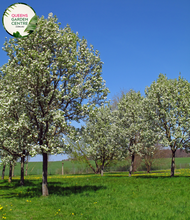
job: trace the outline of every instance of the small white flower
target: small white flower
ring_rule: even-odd
[[[52,17],[53,17],[53,13],[51,11],[48,15],[48,19]]]

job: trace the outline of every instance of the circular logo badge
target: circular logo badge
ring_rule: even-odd
[[[2,21],[5,29],[9,34],[17,38],[23,37],[28,35],[34,31],[36,27],[37,23],[37,16],[34,10],[28,5],[24,3],[16,3],[11,5],[5,10],[5,11],[3,15]]]

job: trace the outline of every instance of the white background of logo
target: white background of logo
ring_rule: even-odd
[[[31,7],[25,4],[19,3],[15,3],[17,4],[12,5],[7,8],[3,17],[3,24],[8,33],[12,35],[18,31],[22,36],[26,36],[30,33],[23,31],[25,30],[28,24],[31,19],[35,14],[35,13]],[[21,15],[26,14],[28,15],[27,19],[28,17],[27,25],[25,23],[25,25],[21,23],[17,25],[16,25],[11,22],[23,22],[21,21],[14,21],[12,20],[18,17],[12,17],[12,15],[19,15],[17,14]],[[24,18],[23,16],[22,18]]]

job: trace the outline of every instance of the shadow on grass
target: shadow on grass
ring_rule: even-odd
[[[8,183],[8,180],[1,180],[0,187],[1,190],[4,190],[15,189],[19,187],[21,187],[20,182],[20,180],[12,180],[12,182],[10,183]],[[40,182],[37,180],[28,181],[30,180],[24,180],[24,186],[36,186],[36,184],[32,182],[35,182],[33,181]]]
[[[75,185],[76,186],[63,187],[61,184],[53,183],[52,182],[48,184],[49,193],[52,194],[66,196],[73,194],[76,194],[86,192],[85,195],[89,195],[89,192],[96,192],[98,190],[104,189],[108,188],[104,186],[88,185],[81,186]]]
[[[148,176],[135,176],[132,178],[148,178],[146,179],[150,178],[148,179],[153,178],[164,178],[162,179],[166,178],[170,179],[182,177],[189,178],[190,176],[184,176],[174,175],[174,177],[168,176],[160,176],[162,175],[158,176],[150,176],[146,175]]]
[[[7,181],[5,186],[0,185],[0,190],[7,190],[1,195],[0,193],[0,199],[1,197],[6,198],[14,198],[12,197],[21,198],[29,198],[38,197],[42,196],[42,187],[41,182],[38,181],[35,183],[25,180],[25,186],[20,188],[20,184],[17,180],[17,182],[12,182],[10,186],[7,186]],[[62,182],[49,182],[48,185],[49,195],[66,196],[68,196],[72,194],[78,194],[80,193],[85,196],[90,196],[90,192],[95,192],[98,190],[104,189],[108,188],[104,186],[88,185],[79,186],[81,185],[65,186],[64,187]],[[19,188],[16,190],[14,189]]]
[[[139,174],[139,177],[137,173],[135,176],[131,176],[131,177],[125,175],[125,176],[121,174],[120,176],[120,174],[114,175],[109,175],[109,174],[106,176],[104,177],[109,177],[122,178],[120,177],[125,178],[142,178],[151,179],[164,178],[162,179],[167,178],[172,178],[170,179],[174,178],[183,177],[190,178],[190,176],[186,175],[180,176],[182,175],[174,175],[174,177],[168,176],[158,175],[154,176],[154,175]]]

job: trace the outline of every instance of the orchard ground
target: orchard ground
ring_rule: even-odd
[[[147,219],[172,219],[181,220],[190,219],[190,214],[189,210],[190,204],[190,190],[189,186],[190,180],[190,169],[176,169],[175,177],[170,178],[170,170],[165,170],[155,171],[148,174],[144,171],[132,173],[132,177],[128,177],[128,172],[106,173],[103,177],[94,174],[68,175],[48,175],[48,186],[50,195],[46,197],[41,196],[41,185],[42,179],[41,175],[29,175],[25,177],[25,187],[20,187],[19,182],[20,176],[13,177],[12,183],[8,183],[8,177],[0,181],[0,218],[4,219],[27,220],[31,219],[35,220],[44,219],[98,219],[106,220],[119,219]]]

